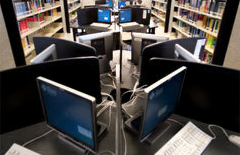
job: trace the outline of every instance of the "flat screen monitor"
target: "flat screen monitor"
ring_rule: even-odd
[[[62,135],[71,142],[77,143],[84,148],[90,151],[95,152],[97,151],[97,136],[95,114],[95,98],[91,96],[75,90],[71,88],[42,77],[38,77],[37,82],[41,100],[46,122],[50,127],[54,129]]]
[[[119,15],[119,23],[131,22],[132,20],[132,10],[130,9],[123,9],[125,10],[120,10]]]
[[[110,9],[98,9],[98,22],[109,23],[111,23],[111,13]]]
[[[43,63],[43,62],[52,60],[57,59],[56,49],[56,45],[54,44],[52,44],[40,53],[34,58],[30,61],[30,64],[34,64]]]
[[[118,1],[118,7],[119,9],[126,6],[126,1],[122,0],[120,1]]]
[[[146,140],[151,144],[155,142],[161,134],[168,129],[169,125],[165,120],[170,116],[175,109],[179,100],[187,68],[183,66],[173,72],[162,78],[148,87],[144,89],[143,93],[139,95],[143,97],[142,102],[141,100],[143,108],[142,113],[138,113],[130,119],[125,122],[126,126],[134,131],[139,134],[140,140],[142,142]]]
[[[202,61],[196,57],[191,53],[187,50],[178,44],[175,44],[175,55],[177,59],[189,61],[195,62],[199,62],[198,63]]]
[[[113,8],[113,1],[111,0],[106,0],[106,4],[110,5],[109,6],[109,8]]]

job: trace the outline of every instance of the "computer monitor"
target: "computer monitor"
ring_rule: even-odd
[[[175,109],[179,100],[187,68],[183,66],[164,77],[151,85],[149,87],[145,88],[142,94],[139,94],[143,97],[142,102],[143,109],[143,113],[137,114],[125,122],[127,126],[131,129],[136,130],[139,135],[141,143],[146,140],[151,144],[155,142],[159,138],[160,134],[167,130],[169,128],[169,124],[165,121]]]
[[[91,7],[89,8],[82,8],[77,10],[78,21],[78,25],[89,25],[93,23],[93,22],[97,22],[97,13],[98,9],[96,8]]]
[[[94,97],[71,88],[43,77],[38,77],[37,80],[38,88],[40,96],[44,114],[47,125],[55,130],[70,143],[77,144],[81,147],[95,153],[97,150],[97,124],[95,112],[96,100]]]
[[[132,20],[132,9],[122,9],[124,10],[120,10],[119,15],[119,23],[131,22]]]
[[[109,8],[113,8],[113,1],[111,0],[106,0],[106,4],[110,5],[109,6]]]
[[[174,52],[177,59],[189,61],[196,62],[200,63],[202,61],[196,57],[191,53],[180,45],[179,44],[175,44],[175,52]]]
[[[98,12],[98,22],[109,23],[111,23],[111,13],[110,9],[100,9],[99,7]]]
[[[30,59],[30,64],[33,64],[42,63],[46,61],[57,59],[56,46],[55,44],[52,44],[40,53],[34,58],[31,60]]]
[[[124,0],[119,0],[118,3],[118,7],[119,9],[126,6],[126,1]]]

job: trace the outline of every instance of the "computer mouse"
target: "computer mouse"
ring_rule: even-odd
[[[232,135],[231,134],[228,138],[230,142],[234,144],[239,147],[240,147],[240,136]]]

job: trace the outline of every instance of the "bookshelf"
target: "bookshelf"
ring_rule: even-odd
[[[25,0],[19,1],[13,0],[13,5],[16,15],[18,24],[18,28],[20,33],[21,41],[24,52],[24,55],[28,63],[29,58],[26,58],[30,56],[33,57],[35,56],[34,50],[33,39],[34,36],[41,36],[54,37],[55,34],[59,32],[63,29],[61,6],[60,1],[56,0]]]
[[[74,23],[75,21],[76,23],[77,17],[77,11],[81,6],[81,0],[68,0],[68,9],[69,21],[70,25]]]
[[[174,35],[175,38],[190,37],[206,37],[207,39],[205,47],[205,54],[203,61],[206,61],[207,63],[211,63],[213,55],[215,50],[216,44],[218,38],[218,34],[222,20],[223,13],[226,5],[227,1],[204,0],[177,0],[179,1],[175,1],[174,6],[172,24],[172,31]]]
[[[154,20],[158,19],[156,20],[160,21],[158,23],[158,27],[163,30],[164,30],[164,29],[166,22],[167,6],[168,0],[152,0],[152,9],[151,14],[155,16],[155,19]]]

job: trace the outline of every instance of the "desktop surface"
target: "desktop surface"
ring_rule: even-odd
[[[177,123],[170,121],[168,121],[171,125],[170,129],[165,132],[152,146],[146,143],[142,143],[138,142],[138,137],[125,129],[125,132],[127,140],[127,154],[130,155],[148,154],[150,155],[155,153],[173,136],[183,127]],[[51,132],[51,133],[43,137],[38,140],[33,142],[26,146],[28,148],[41,154],[48,155],[58,155],[75,154],[79,154],[79,150],[59,140],[57,132]],[[36,137],[45,133],[49,130],[44,122],[42,123],[36,124],[25,128],[1,135],[1,140],[5,142],[1,144],[1,153],[6,152],[14,142],[20,144],[20,145]],[[228,141],[224,134],[223,134],[221,130],[213,130],[218,137],[210,143],[203,154],[204,155],[236,155],[240,153],[240,149]],[[115,141],[115,119],[112,119],[111,125],[109,130],[103,138],[99,142],[99,149],[98,153],[108,150],[114,153],[115,145],[113,142]],[[185,124],[190,120],[202,130],[210,135],[211,135],[207,128],[207,125],[204,123],[195,121],[188,118],[173,114],[170,118],[178,121]],[[100,114],[99,120],[107,122],[108,118],[108,111],[105,111],[101,116]],[[112,110],[112,117],[116,116],[115,110]],[[234,133],[228,130],[228,133],[234,134]]]

